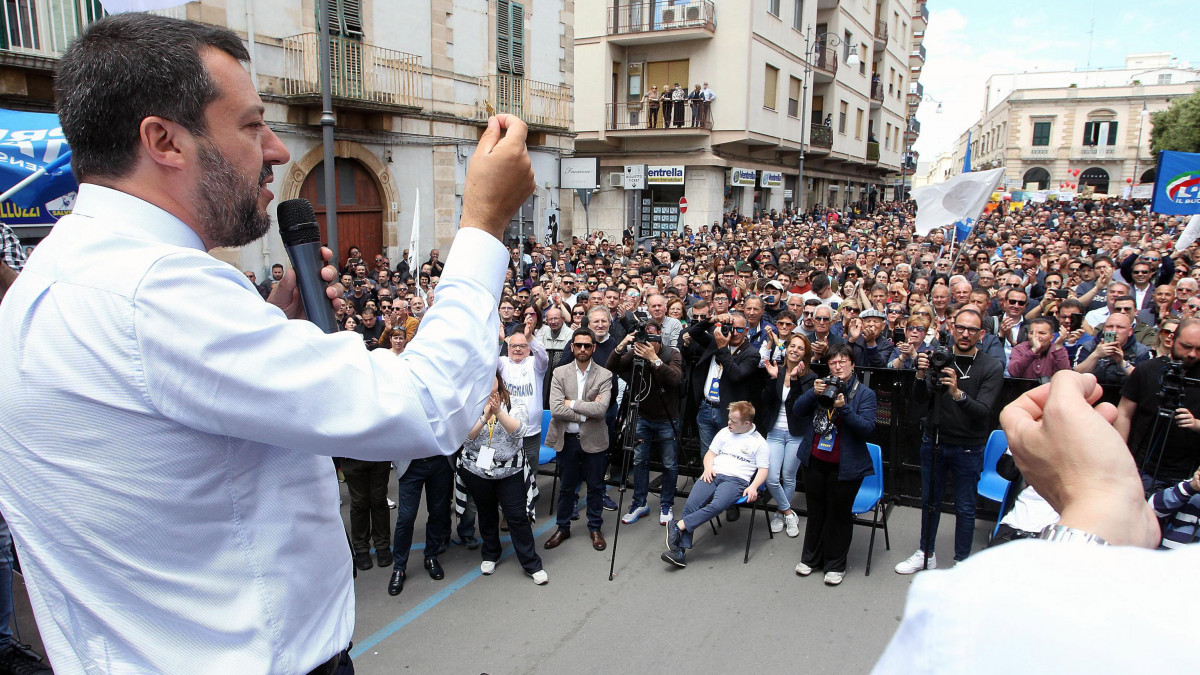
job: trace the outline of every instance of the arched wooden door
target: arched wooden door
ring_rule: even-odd
[[[356,246],[361,250],[363,260],[371,262],[376,254],[383,253],[383,209],[380,195],[375,178],[365,166],[353,159],[337,158],[335,162],[336,187],[337,197],[336,207],[338,226],[338,259],[344,261],[350,246]],[[309,200],[313,205],[321,230],[322,242],[328,242],[323,162],[317,164],[307,176],[302,184],[300,196]]]

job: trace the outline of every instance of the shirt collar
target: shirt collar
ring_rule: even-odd
[[[81,183],[79,187],[76,203],[71,215],[87,217],[132,235],[181,247],[203,251],[207,250],[198,234],[180,219],[162,208],[128,193],[91,183]]]

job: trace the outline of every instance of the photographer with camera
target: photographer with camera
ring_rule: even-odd
[[[627,336],[609,358],[606,367],[627,383],[629,395],[638,397],[639,403],[636,430],[637,445],[633,451],[633,474],[634,488],[632,502],[628,513],[622,517],[622,523],[631,524],[648,514],[649,462],[652,442],[658,445],[664,468],[660,498],[660,524],[665,524],[673,518],[673,504],[678,473],[679,386],[682,378],[682,358],[678,350],[665,344],[661,323],[653,318],[641,324],[636,331]],[[635,364],[642,366],[640,383],[634,383]]]
[[[796,575],[807,576],[817,569],[825,569],[824,583],[834,587],[844,580],[847,556],[853,533],[853,504],[864,477],[874,473],[867,444],[876,422],[877,402],[875,392],[860,383],[854,373],[855,354],[849,344],[830,346],[826,360],[831,375],[818,380],[793,403],[793,411],[801,426],[801,440],[797,454],[804,466],[808,513],[801,561],[795,568]]]
[[[1144,487],[1148,492],[1187,480],[1200,461],[1200,422],[1196,419],[1200,411],[1200,338],[1200,318],[1182,320],[1176,330],[1170,358],[1160,357],[1147,360],[1133,369],[1122,389],[1117,418],[1113,425],[1126,441],[1141,472]],[[1155,439],[1155,422],[1161,415],[1174,424],[1158,431],[1166,438]]]
[[[934,549],[942,499],[948,475],[953,473],[956,516],[954,561],[964,560],[969,556],[974,532],[976,491],[983,465],[983,449],[992,426],[994,409],[998,401],[1003,383],[1003,367],[999,361],[978,349],[983,324],[982,315],[973,307],[960,309],[954,316],[949,329],[954,342],[951,349],[942,346],[918,355],[914,399],[917,406],[928,404],[928,413],[922,420],[924,430],[921,449],[923,521],[919,549],[909,558],[895,566],[898,574],[911,574],[926,568],[936,568]]]

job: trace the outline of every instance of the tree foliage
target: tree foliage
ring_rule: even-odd
[[[1156,153],[1164,150],[1200,153],[1200,90],[1190,96],[1176,101],[1165,111],[1156,112],[1151,115],[1151,148]]]

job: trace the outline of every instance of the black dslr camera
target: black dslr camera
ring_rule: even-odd
[[[647,327],[650,322],[650,316],[644,311],[636,311],[633,313],[632,326],[635,337],[634,341],[640,343],[661,343],[662,339],[660,334],[652,334],[647,331]]]
[[[816,395],[816,404],[823,409],[832,409],[837,398],[841,394],[845,393],[845,382],[837,376],[830,375],[822,380],[826,387],[823,393]]]
[[[934,393],[941,393],[947,391],[948,387],[941,382],[942,372],[944,368],[950,367],[954,359],[952,352],[946,345],[947,335],[943,332],[939,337],[939,342],[937,347],[929,353],[929,367],[926,373],[926,383]]]

